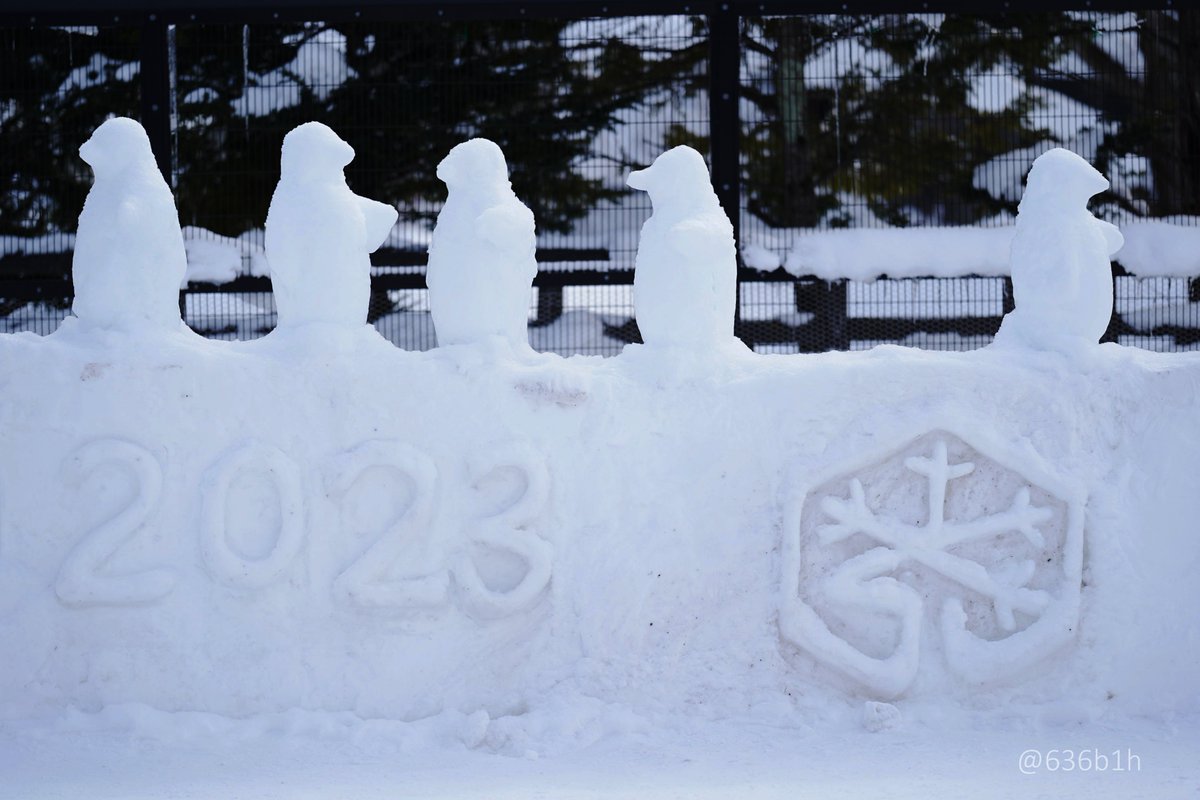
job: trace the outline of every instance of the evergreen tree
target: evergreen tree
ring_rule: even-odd
[[[356,148],[357,156],[346,172],[356,192],[397,204],[407,220],[432,220],[446,191],[436,176],[436,165],[455,144],[474,136],[490,137],[506,152],[516,193],[533,209],[540,230],[563,231],[596,204],[624,192],[581,166],[590,155],[596,135],[617,125],[619,112],[643,102],[661,85],[678,81],[703,55],[704,43],[659,54],[633,46],[616,35],[594,36],[572,31],[572,20],[501,21],[255,27],[244,29],[183,28],[177,38],[181,105],[179,194],[182,217],[231,236],[262,225],[277,168],[279,142],[290,127],[313,119],[327,123]],[[248,175],[259,175],[257,185],[248,187]],[[260,95],[268,105],[247,102]]]
[[[1066,43],[1083,66],[1070,71],[1047,70],[1030,77],[1030,82],[1097,110],[1115,128],[1098,147],[1096,167],[1107,174],[1122,172],[1129,157],[1144,159],[1149,172],[1126,193],[1110,192],[1102,200],[1136,216],[1200,215],[1200,9],[1183,8],[1173,11],[1150,11],[1121,15],[1105,21],[1103,30],[1081,20],[1083,29]],[[1115,53],[1102,45],[1101,37],[1125,33],[1134,36],[1132,46]]]
[[[0,235],[38,235],[61,230],[73,230],[91,183],[91,171],[78,156],[78,149],[95,127],[112,115],[138,116],[139,101],[137,28],[70,29],[35,27],[0,30]]]
[[[991,73],[1026,77],[1052,64],[1082,27],[1064,14],[988,16],[953,14],[941,16],[895,15],[882,16],[822,15],[748,20],[744,41],[751,78],[744,95],[758,110],[745,124],[745,181],[748,209],[774,228],[853,224],[853,204],[860,203],[886,224],[970,224],[1013,206],[1012,200],[993,196],[974,181],[978,167],[1004,154],[1036,144],[1049,133],[1029,126],[1026,118],[1035,100],[1026,93],[1001,106],[972,97],[974,76]]]

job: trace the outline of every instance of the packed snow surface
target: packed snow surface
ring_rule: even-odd
[[[86,338],[69,329],[49,337],[0,336],[0,634],[8,645],[0,669],[0,713],[7,731],[42,730],[40,746],[80,727],[193,744],[229,734],[252,749],[292,734],[416,757],[430,777],[465,749],[523,757],[625,752],[623,741],[661,753],[717,756],[716,731],[756,752],[765,730],[804,753],[860,752],[857,730],[881,729],[884,746],[926,754],[961,737],[989,742],[1005,769],[1027,745],[1151,747],[1171,731],[1195,743],[1200,632],[1192,479],[1200,465],[1193,399],[1200,388],[1200,360],[1099,345],[1078,359],[1013,349],[942,355],[894,347],[829,356],[692,355],[632,345],[618,358],[495,358],[495,350],[468,346],[412,354],[365,334],[330,339],[322,349],[168,338],[156,342],[115,334]],[[814,774],[768,772],[790,787],[810,785]],[[259,720],[232,729],[223,717]]]
[[[513,194],[503,153],[494,142],[478,138],[456,145],[437,167],[437,175],[448,187],[448,198],[439,215],[430,245],[427,273],[430,309],[440,345],[465,344],[497,336],[513,347],[527,347],[526,327],[534,277],[537,272],[534,214]]]

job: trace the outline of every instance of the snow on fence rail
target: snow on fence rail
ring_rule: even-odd
[[[903,229],[807,232],[787,259],[791,273],[777,269],[785,258],[748,244],[741,252],[747,268],[740,272],[738,335],[762,352],[858,348],[889,340],[924,347],[957,349],[985,345],[1012,301],[1005,281],[1011,226],[999,228]],[[1180,219],[1124,224],[1125,245],[1117,256],[1115,331],[1119,341],[1157,349],[1187,348],[1200,334],[1200,309],[1192,278],[1200,273],[1200,228]],[[537,349],[562,353],[614,354],[637,333],[619,327],[633,317],[631,270],[600,268],[609,263],[605,250],[538,250],[539,270],[530,309],[530,335]],[[185,319],[200,332],[219,338],[254,338],[275,327],[274,306],[260,230],[232,239],[190,226],[182,229],[188,260],[187,282],[180,297]],[[34,240],[8,236],[2,241],[11,260],[0,259],[0,274],[12,269],[59,276],[0,279],[0,295],[7,299],[0,312],[0,323],[6,331],[52,332],[66,315],[72,288],[60,276],[69,266],[73,234]],[[371,320],[395,344],[412,350],[434,346],[424,282],[425,251],[384,245],[374,256]],[[843,321],[832,325],[823,319],[832,315]],[[845,331],[842,338],[830,333],[830,327]]]
[[[827,281],[846,280],[869,282],[884,277],[895,279],[911,278],[1002,277],[1009,276],[1009,251],[1015,225],[984,227],[944,227],[874,228],[791,231],[795,236],[795,244],[783,254],[754,243],[744,245],[742,256],[747,266],[767,272],[782,267],[795,277],[816,277]],[[1118,226],[1125,243],[1113,258],[1126,273],[1140,277],[1200,277],[1200,218],[1127,221]]]
[[[797,243],[783,254],[753,242],[742,244],[741,257],[747,267],[766,273],[782,267],[794,277],[813,277],[828,281],[845,280],[868,282],[885,276],[892,279],[912,278],[1003,277],[1009,274],[1008,253],[1014,225],[986,227],[938,227],[796,230]],[[1200,278],[1200,218],[1176,218],[1130,221],[1117,225],[1126,242],[1113,258],[1127,274],[1142,277]],[[242,277],[269,275],[261,230],[248,232],[238,237],[228,237],[190,225],[182,228],[188,261],[186,284],[220,285]],[[0,270],[5,269],[4,259],[56,254],[68,258],[74,245],[73,232],[34,237],[0,236]],[[574,271],[609,264],[608,252],[602,247],[540,249],[538,266],[544,271]],[[412,243],[387,241],[372,261],[380,268],[424,267],[427,250]]]

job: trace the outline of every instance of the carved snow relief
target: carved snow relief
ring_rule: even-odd
[[[1051,473],[1031,454],[1013,455],[999,442],[984,447],[947,432],[934,431],[875,459],[834,467],[831,480],[794,488],[786,514],[780,627],[783,638],[829,668],[849,676],[876,695],[889,698],[909,691],[925,676],[937,683],[945,673],[974,685],[1014,679],[1071,640],[1077,627],[1081,586],[1084,496],[1071,483]]]
[[[433,514],[438,471],[430,458],[408,445],[394,441],[367,441],[338,457],[325,472],[326,494],[343,505],[351,489],[369,469],[385,469],[400,483],[407,484],[409,502],[394,519],[390,520],[369,546],[336,577],[333,587],[335,597],[349,605],[377,609],[405,609],[434,607],[446,603],[450,580],[446,570],[430,563],[429,542],[425,541]],[[387,577],[398,565],[406,577]]]
[[[275,447],[261,442],[251,441],[227,455],[207,471],[203,484],[201,522],[201,551],[211,576],[229,586],[244,589],[260,589],[281,579],[303,547],[306,527],[303,479],[300,468],[287,454]],[[252,513],[252,503],[231,503],[232,490],[243,482],[246,474],[260,470],[269,480],[276,494],[277,510],[277,533],[265,554],[251,555],[230,540],[229,521],[236,518],[260,519],[262,515]]]
[[[552,579],[553,547],[534,530],[549,500],[551,479],[544,455],[524,444],[514,443],[485,451],[470,461],[469,470],[477,491],[486,481],[507,472],[518,478],[518,493],[503,506],[480,520],[469,536],[470,546],[457,565],[455,573],[466,610],[477,618],[499,618],[526,610],[542,596]],[[518,562],[515,569],[505,563],[506,559]],[[482,569],[491,562],[492,569]]]
[[[168,595],[177,583],[177,574],[168,567],[157,567],[138,572],[126,572],[112,569],[112,562],[118,559],[118,554],[147,528],[147,523],[159,504],[163,488],[163,469],[155,457],[140,445],[114,438],[105,438],[82,445],[64,465],[64,476],[69,484],[80,488],[85,481],[106,471],[125,472],[132,482],[131,494],[117,510],[86,533],[61,564],[54,590],[62,604],[73,607],[134,605],[154,602]]]

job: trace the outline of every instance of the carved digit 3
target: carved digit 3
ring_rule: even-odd
[[[176,573],[167,567],[122,575],[103,574],[104,570],[120,548],[135,536],[155,509],[161,496],[163,481],[162,469],[156,458],[143,447],[124,440],[104,439],[83,445],[66,464],[65,477],[69,484],[79,485],[104,466],[126,471],[136,481],[135,494],[122,508],[83,537],[67,557],[59,572],[55,586],[57,596],[64,605],[79,607],[101,605],[124,605],[148,603],[162,598],[172,591],[177,581]]]
[[[412,538],[428,532],[437,478],[437,469],[428,457],[413,448],[398,442],[378,440],[364,443],[338,457],[325,473],[326,492],[341,505],[350,490],[370,467],[383,467],[405,479],[411,484],[412,499],[400,514],[390,521],[375,541],[334,580],[333,591],[340,600],[364,608],[389,609],[430,607],[446,603],[450,578],[444,570],[413,577],[390,579],[384,578],[407,551],[419,553],[421,548],[412,546]]]
[[[455,576],[460,586],[466,611],[478,617],[496,618],[522,611],[536,602],[550,582],[552,567],[552,546],[528,529],[541,514],[549,498],[550,478],[544,456],[526,445],[513,444],[489,451],[468,464],[475,487],[506,470],[516,471],[524,483],[521,493],[510,505],[483,519],[471,537],[470,545],[459,561]],[[475,556],[480,549],[511,553],[525,563],[526,573],[512,589],[498,591],[489,587],[481,576]]]
[[[213,577],[230,586],[252,589],[262,588],[281,578],[302,548],[305,530],[304,497],[300,472],[294,461],[276,447],[257,442],[251,442],[224,458],[211,468],[205,476],[201,517],[201,549],[206,564]],[[280,518],[280,531],[269,553],[258,559],[247,558],[235,551],[227,540],[226,519],[229,490],[236,476],[241,472],[256,467],[269,474],[278,493]]]

